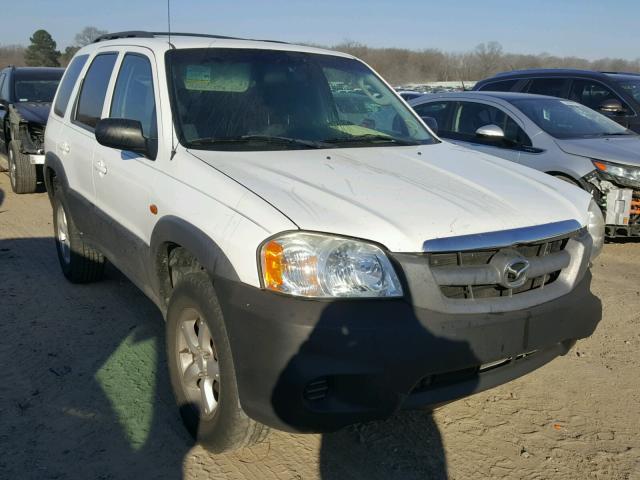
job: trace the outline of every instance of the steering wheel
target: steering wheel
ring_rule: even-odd
[[[365,94],[374,102],[379,105],[384,106],[391,104],[391,98],[383,95],[377,94],[381,96],[377,97],[376,98],[375,94],[369,91],[369,86],[365,85],[365,78],[361,78],[358,80],[358,84]]]

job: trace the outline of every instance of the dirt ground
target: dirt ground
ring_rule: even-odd
[[[434,412],[404,412],[387,421],[355,426],[331,435],[293,435],[273,431],[267,443],[230,455],[212,455],[192,443],[180,424],[169,387],[163,349],[163,320],[151,302],[115,269],[110,268],[103,283],[79,287],[66,282],[59,269],[52,237],[51,210],[45,193],[18,196],[11,193],[7,175],[0,173],[0,479],[8,479],[324,479],[567,479],[640,479],[640,242],[608,244],[594,268],[594,289],[604,302],[604,318],[593,337],[579,342],[568,355],[517,381],[445,406]]]

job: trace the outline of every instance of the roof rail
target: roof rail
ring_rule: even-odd
[[[97,43],[103,41],[118,39],[127,38],[153,38],[154,35],[150,32],[142,31],[125,31],[119,32],[110,33],[102,35],[95,39],[93,43]]]
[[[627,75],[640,76],[640,73],[636,72],[630,72],[610,71],[600,71],[600,73],[607,74],[612,74]]]
[[[154,38],[158,36],[169,36],[174,37],[179,36],[212,38],[219,39],[239,40],[252,41],[257,41],[277,43],[286,44],[287,42],[275,40],[260,40],[236,37],[217,35],[193,33],[173,32],[159,32],[137,31],[126,31],[122,32],[116,32],[103,35],[94,40],[94,43],[110,40],[128,38]]]

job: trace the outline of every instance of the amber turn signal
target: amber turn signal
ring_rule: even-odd
[[[283,283],[283,247],[275,241],[270,241],[263,247],[263,276],[266,288],[275,290],[279,290]]]

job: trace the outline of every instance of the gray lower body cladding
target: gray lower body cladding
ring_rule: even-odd
[[[565,353],[576,340],[591,335],[601,318],[601,303],[590,291],[591,276],[589,272],[569,294],[529,309],[502,313],[470,314],[446,314],[416,307],[404,299],[341,300],[325,301],[287,297],[235,282],[220,280],[216,284],[228,329],[237,373],[241,402],[248,415],[261,422],[284,430],[306,432],[332,431],[353,423],[386,418],[399,409],[441,404],[478,392],[518,377]],[[486,366],[492,362],[498,362],[491,369]]]

